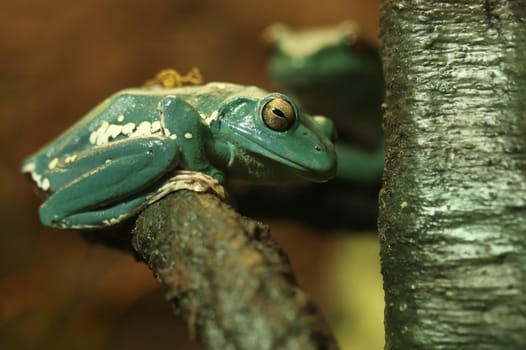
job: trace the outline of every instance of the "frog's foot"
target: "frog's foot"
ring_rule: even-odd
[[[213,178],[214,179],[222,186],[225,182],[225,174],[221,171],[212,166],[210,166],[206,169],[198,171],[203,174]]]
[[[119,222],[129,213],[133,214],[142,205],[148,193],[140,195],[158,181],[178,163],[180,155],[178,150],[172,139],[156,136],[149,136],[118,141],[93,149],[86,150],[75,155],[71,161],[57,159],[51,168],[48,164],[48,172],[44,173],[49,182],[49,188],[57,190],[39,207],[39,213],[42,223],[47,226],[62,228],[92,228],[103,227]]]
[[[344,181],[360,183],[364,184],[369,183],[376,183],[380,181],[383,172],[384,164],[384,156],[385,152],[383,143],[373,152],[368,152],[355,148],[348,144],[340,143],[336,145],[336,149],[338,166],[336,178]]]
[[[200,172],[185,170],[176,170],[174,176],[165,181],[159,188],[159,189],[147,197],[147,201],[149,205],[159,200],[169,194],[169,193],[181,190],[188,190],[198,192],[211,192],[224,200],[228,197],[225,189],[215,177]]]

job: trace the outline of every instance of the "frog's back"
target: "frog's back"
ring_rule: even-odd
[[[53,159],[59,157],[71,157],[84,150],[92,148],[125,138],[162,134],[163,133],[158,106],[159,101],[166,96],[170,95],[181,96],[197,110],[204,118],[215,110],[224,101],[246,91],[256,95],[264,94],[263,90],[256,88],[227,83],[210,83],[202,86],[192,86],[167,89],[155,86],[148,88],[131,88],[122,90],[109,97],[90,111],[85,116],[54,140],[42,148],[36,153],[24,161],[23,168],[33,168],[38,163],[47,164]]]
[[[149,121],[150,123],[158,119],[158,113],[156,113],[156,106],[159,99],[158,96],[147,98],[137,95],[129,94],[126,89],[113,95],[105,100],[94,108],[62,134],[42,148],[25,162],[29,162],[35,158],[41,158],[45,161],[55,157],[71,155],[71,154],[106,143],[124,136],[131,135],[137,128],[141,121]]]

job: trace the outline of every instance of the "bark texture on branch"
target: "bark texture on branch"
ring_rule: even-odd
[[[152,205],[140,214],[132,234],[132,244],[136,253],[145,261],[167,289],[166,297],[174,305],[176,314],[184,320],[190,330],[209,349],[337,349],[335,341],[321,316],[305,294],[297,285],[286,256],[271,239],[268,227],[238,214],[214,195],[186,191],[179,191]]]
[[[397,1],[383,0],[380,7],[381,45],[387,89],[384,120],[386,136],[386,161],[383,186],[380,196],[379,228],[386,303],[386,349],[526,349],[526,135],[524,125],[526,117],[526,1],[481,0]]]

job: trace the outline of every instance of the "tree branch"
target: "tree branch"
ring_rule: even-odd
[[[196,335],[209,349],[336,349],[336,343],[322,318],[306,295],[297,285],[286,256],[271,239],[268,227],[238,214],[214,195],[184,191],[179,191],[148,207],[139,217],[132,233],[132,245],[137,255],[144,260],[167,289],[166,296],[175,307],[175,313],[185,321],[191,333]]]

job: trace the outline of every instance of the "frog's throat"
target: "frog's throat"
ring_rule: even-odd
[[[249,151],[257,153],[262,154],[261,149],[276,156],[280,163],[298,171],[301,173],[321,173],[320,171],[313,168],[309,167],[302,163],[294,161],[284,157],[278,152],[273,150],[268,147],[263,143],[250,137],[245,133],[243,129],[237,127],[233,127],[240,132],[237,135],[241,136],[249,142],[258,146],[259,150],[250,149]],[[305,176],[305,178],[310,179],[319,179],[315,176]],[[324,176],[323,179],[327,180]]]

